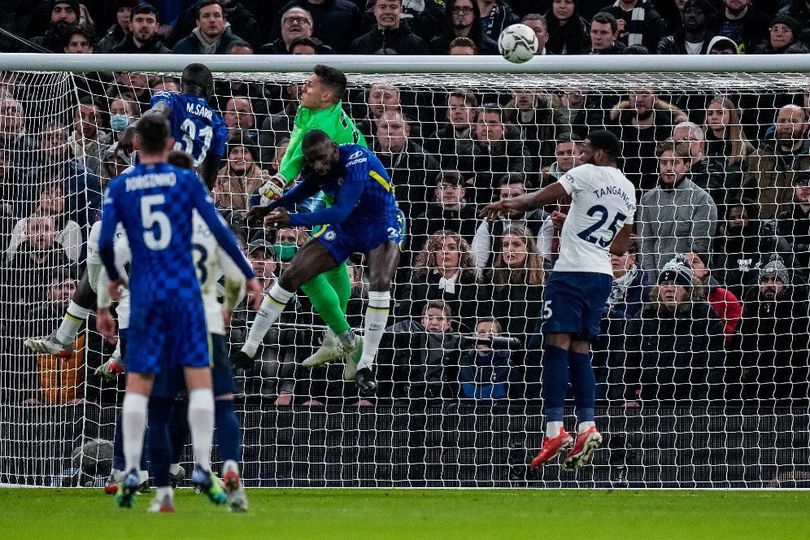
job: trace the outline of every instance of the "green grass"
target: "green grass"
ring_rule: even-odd
[[[151,515],[144,512],[150,498],[141,495],[131,511],[115,508],[113,499],[98,490],[0,489],[0,529],[3,538],[113,539],[144,538],[216,538],[224,540],[263,538],[304,540],[349,538],[358,540],[385,538],[406,539],[484,538],[591,539],[741,539],[810,538],[810,491],[643,491],[567,490],[413,490],[391,489],[369,490],[275,489],[249,490],[251,508],[248,514],[230,514],[223,508],[217,508],[187,489],[177,493],[177,514]]]

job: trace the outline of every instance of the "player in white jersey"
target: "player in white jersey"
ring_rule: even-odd
[[[590,342],[598,335],[604,306],[611,290],[612,280],[611,254],[625,254],[632,232],[636,203],[634,186],[615,166],[621,148],[619,140],[610,131],[598,130],[590,133],[582,147],[582,165],[571,169],[556,182],[539,191],[488,205],[481,212],[482,216],[490,218],[517,216],[570,195],[572,204],[562,230],[559,258],[545,286],[542,318],[544,343],[542,387],[547,426],[542,448],[530,465],[536,467],[567,451],[563,463],[563,470],[574,470],[589,461],[594,449],[601,444],[602,438],[594,424],[595,382],[590,360]],[[563,429],[564,401],[570,380],[574,393],[578,425],[576,441]]]

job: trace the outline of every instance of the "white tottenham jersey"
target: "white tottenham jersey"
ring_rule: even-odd
[[[209,334],[225,335],[224,322],[222,316],[222,306],[218,300],[218,282],[224,275],[226,279],[226,288],[236,289],[233,293],[237,298],[232,304],[238,303],[238,297],[245,281],[244,275],[232,260],[221,248],[203,220],[195,210],[193,216],[192,254],[198,279],[200,283]],[[88,239],[88,270],[91,283],[97,283],[97,294],[102,300],[98,305],[109,305],[108,294],[106,289],[107,277],[98,253],[98,242],[100,230],[100,222],[96,222],[91,229]],[[123,266],[130,262],[131,254],[124,228],[119,224],[114,245],[116,262],[122,275],[126,275]],[[130,306],[130,295],[128,289],[123,289],[117,311],[120,329],[128,329]],[[97,276],[94,281],[93,274]]]
[[[96,291],[98,299],[98,305],[106,307],[110,305],[111,301],[107,288],[108,278],[99,254],[99,241],[101,226],[101,220],[92,225],[88,236],[87,245],[87,272],[90,285]],[[120,274],[126,278],[128,275],[125,267],[130,261],[131,255],[125,229],[120,222],[116,229],[114,243],[115,261]],[[121,292],[120,301],[116,310],[120,329],[128,329],[130,309],[130,294],[128,289],[124,288]]]
[[[237,297],[245,281],[244,276],[239,268],[220,246],[204,221],[195,210],[193,214],[193,227],[192,244],[193,256],[197,277],[200,282],[208,329],[210,334],[225,335],[225,329],[222,314],[222,305],[218,299],[218,282],[224,275],[226,284],[226,296],[228,288],[235,288]]]
[[[612,275],[609,247],[616,235],[625,224],[632,224],[636,210],[635,187],[617,168],[585,164],[574,168],[561,177],[558,181],[572,198],[572,203],[562,229],[559,257],[554,267],[555,271],[600,273]]]

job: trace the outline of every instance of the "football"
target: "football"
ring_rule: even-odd
[[[538,42],[533,29],[523,24],[513,24],[506,28],[500,35],[498,41],[499,50],[502,56],[507,60],[514,63],[521,63],[525,62],[533,57],[537,51],[538,47]]]

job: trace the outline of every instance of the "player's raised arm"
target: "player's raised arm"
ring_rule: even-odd
[[[518,217],[526,212],[556,201],[569,194],[566,188],[559,182],[555,182],[537,191],[529,193],[516,197],[495,202],[488,205],[480,211],[480,216],[485,218],[494,219],[502,217]]]

